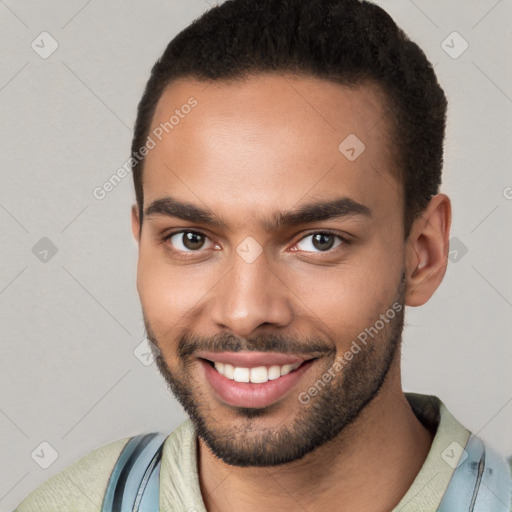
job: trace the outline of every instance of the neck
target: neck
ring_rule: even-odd
[[[246,512],[263,512],[279,510],[300,510],[331,512],[346,512],[356,510],[371,512],[382,512],[392,510],[406,493],[424,463],[432,444],[433,434],[423,426],[414,414],[401,388],[399,373],[396,378],[387,381],[378,394],[354,422],[332,441],[321,446],[298,461],[278,466],[266,467],[239,467],[228,465],[214,455],[200,438],[198,445],[198,458],[199,480],[207,512],[224,512],[239,510]]]

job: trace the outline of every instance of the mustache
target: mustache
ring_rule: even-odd
[[[183,334],[178,343],[177,350],[178,356],[182,359],[188,358],[199,352],[219,352],[228,351],[233,352],[246,351],[277,352],[303,356],[308,354],[312,357],[317,357],[335,354],[336,350],[334,343],[330,346],[326,344],[325,340],[315,337],[304,340],[298,340],[289,338],[276,333],[271,333],[248,339],[240,338],[232,334],[224,332],[209,338],[198,336],[187,332]]]

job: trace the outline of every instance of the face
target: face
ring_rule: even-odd
[[[384,99],[377,88],[369,84],[352,88],[310,77],[259,75],[243,81],[203,83],[191,79],[174,82],[160,97],[150,132],[156,144],[146,157],[143,181],[144,213],[139,242],[138,286],[148,337],[161,352],[157,362],[161,373],[193,421],[199,435],[212,452],[227,463],[242,466],[276,465],[296,460],[335,437],[350,425],[386,384],[399,356],[406,282],[405,277],[402,185],[393,176],[393,151],[387,138],[389,128]],[[133,231],[139,237],[137,209],[133,209]],[[169,126],[169,118],[179,110],[179,121]],[[192,97],[195,107],[180,110]]]

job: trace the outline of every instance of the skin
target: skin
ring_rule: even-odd
[[[228,224],[225,230],[161,215],[146,216],[141,228],[137,205],[132,208],[132,230],[139,247],[137,284],[149,337],[161,351],[160,371],[173,390],[188,394],[188,404],[194,404],[214,438],[238,451],[250,453],[269,432],[294,434],[303,420],[317,418],[315,409],[333,404],[333,416],[343,429],[333,438],[290,462],[263,466],[233,465],[218,457],[210,444],[198,438],[198,471],[203,498],[208,512],[296,510],[319,511],[390,511],[404,496],[427,457],[433,436],[415,416],[404,395],[401,383],[399,339],[393,339],[391,322],[352,362],[353,381],[348,368],[337,373],[328,387],[306,405],[297,400],[299,393],[309,388],[331,367],[334,357],[342,356],[361,332],[373,324],[395,302],[414,307],[426,303],[440,284],[446,271],[451,213],[450,199],[444,194],[435,195],[422,215],[415,220],[409,237],[404,241],[402,185],[393,176],[393,149],[388,141],[389,120],[381,90],[370,82],[353,89],[316,78],[275,75],[255,75],[244,81],[218,81],[208,84],[190,79],[173,82],[160,97],[151,129],[164,122],[192,95],[199,103],[146,157],[143,183],[145,208],[154,201],[168,195],[213,211]],[[212,342],[223,348],[219,333],[228,333],[244,348],[259,336],[268,349],[274,332],[307,351],[309,340],[319,340],[325,351],[292,390],[262,414],[243,411],[223,403],[210,388],[193,354],[184,359],[177,353],[180,341]],[[295,209],[305,203],[346,196],[372,209],[372,217],[352,216],[267,232],[259,222],[277,212]],[[178,259],[177,252],[191,254],[179,236],[167,241],[164,236],[182,228],[205,234],[205,244],[188,259]],[[307,236],[326,229],[349,236],[351,243],[340,245],[336,236],[330,252],[316,248]],[[352,163],[339,152],[338,145],[351,133],[365,143],[366,150]],[[249,235],[262,247],[262,255],[248,264],[235,250]],[[383,377],[378,390],[370,385],[380,371]],[[344,417],[350,404],[357,404],[352,418]],[[391,355],[389,368],[382,361]],[[362,395],[372,398],[363,405]]]

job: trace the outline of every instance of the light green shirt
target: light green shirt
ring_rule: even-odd
[[[455,419],[437,396],[406,392],[405,395],[418,419],[428,428],[436,433],[426,460],[409,489],[392,512],[436,512],[459,460],[446,462],[446,450],[454,441],[464,448],[471,432]],[[129,438],[125,438],[98,448],[43,483],[20,504],[14,512],[100,512],[103,498],[111,472],[119,455]],[[206,512],[200,489],[196,455],[197,441],[192,422],[188,419],[168,436],[164,444],[160,473],[160,495],[159,500],[161,512]]]

